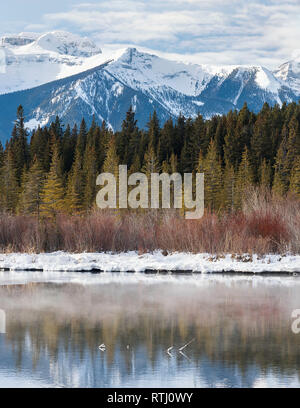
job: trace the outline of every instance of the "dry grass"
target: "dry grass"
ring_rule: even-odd
[[[294,197],[282,198],[274,197],[267,191],[253,189],[245,201],[243,211],[236,213],[218,215],[207,212],[202,219],[188,221],[173,211],[161,212],[153,210],[146,213],[97,211],[85,216],[73,216],[59,215],[55,222],[48,220],[43,220],[39,225],[35,217],[0,215],[0,251],[5,252],[49,252],[59,250],[74,252],[89,252],[112,251],[117,252],[134,250],[142,253],[159,249],[169,252],[179,251],[190,252],[206,252],[214,254],[233,253],[233,254],[252,253],[264,254],[269,253],[300,253],[300,201]]]

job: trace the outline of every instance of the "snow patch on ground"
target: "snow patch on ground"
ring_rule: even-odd
[[[26,270],[75,272],[77,271],[132,272],[162,271],[177,272],[212,273],[232,272],[247,273],[300,273],[300,256],[286,255],[287,256],[273,255],[267,255],[263,257],[259,257],[255,255],[234,256],[226,255],[223,257],[214,256],[207,254],[175,253],[165,256],[159,251],[141,255],[135,252],[121,253],[117,254],[105,253],[90,253],[74,254],[63,252],[36,254],[24,254],[18,253],[4,254],[0,254],[0,270],[22,271]]]

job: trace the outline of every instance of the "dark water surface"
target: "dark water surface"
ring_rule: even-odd
[[[300,309],[300,280],[292,277],[281,278],[210,276],[170,277],[105,274],[97,277],[84,274],[71,275],[73,279],[61,279],[60,273],[48,280],[27,279],[24,271],[18,281],[11,282],[9,273],[0,276],[0,308],[6,312],[6,334],[0,334],[0,387],[35,387],[241,387],[300,387],[300,334],[294,334],[291,329],[292,319],[291,314],[294,309]],[[101,343],[106,346],[105,352],[98,349]],[[187,343],[187,347],[179,351]]]

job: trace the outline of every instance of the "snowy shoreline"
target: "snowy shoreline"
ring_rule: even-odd
[[[300,274],[300,255],[267,255],[263,256],[253,255],[231,256],[233,255],[216,256],[208,254],[175,253],[164,256],[162,252],[156,251],[157,252],[140,255],[135,252],[121,253],[117,254],[109,253],[85,253],[77,254],[62,252],[35,254],[12,253],[4,254],[0,254],[0,271],[31,271],[84,272],[133,272],[156,273],[239,273],[262,274]]]

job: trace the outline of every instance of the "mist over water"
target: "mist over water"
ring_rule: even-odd
[[[6,335],[0,335],[0,386],[115,387],[139,386],[148,387],[209,387],[300,386],[300,336],[291,331],[291,314],[294,309],[300,309],[300,279],[291,277],[280,278],[213,276],[183,277],[113,274],[93,275],[89,274],[51,275],[43,283],[41,277],[33,279],[29,273],[27,283],[21,281],[25,275],[22,271],[18,281],[2,275],[0,281],[0,308],[6,311]],[[101,343],[107,347],[104,352],[99,350]],[[180,348],[190,342],[180,353]]]

